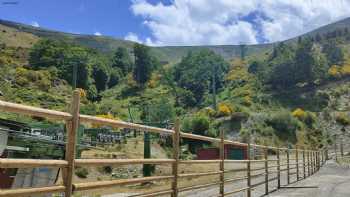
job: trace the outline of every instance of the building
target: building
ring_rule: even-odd
[[[247,147],[242,145],[237,145],[225,144],[224,149],[224,151],[225,159],[236,160],[243,160],[247,159]],[[197,150],[197,160],[211,160],[220,159],[220,152],[219,148],[213,147],[215,148],[202,148]]]

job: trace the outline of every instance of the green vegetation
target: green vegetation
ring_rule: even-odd
[[[80,167],[79,167],[75,169],[75,175],[79,177],[79,178],[83,178],[83,179],[87,178],[87,177],[89,173],[88,169]]]
[[[350,74],[349,33],[342,28],[334,33],[325,32],[301,37],[297,40],[291,40],[273,45],[266,45],[239,47],[245,51],[235,51],[235,55],[229,57],[213,51],[208,47],[181,48],[177,47],[152,48],[139,44],[112,45],[107,38],[80,38],[79,42],[69,35],[57,33],[61,39],[53,39],[53,33],[41,32],[44,36],[25,48],[4,44],[0,46],[0,99],[10,101],[66,111],[71,98],[72,87],[75,83],[73,74],[76,67],[78,73],[76,85],[81,91],[82,100],[81,113],[137,122],[146,122],[151,125],[157,126],[174,121],[175,117],[180,117],[183,131],[201,135],[216,137],[221,129],[227,134],[236,138],[246,140],[248,136],[254,136],[255,140],[261,143],[283,145],[287,142],[304,146],[320,146],[330,138],[325,129],[327,124],[338,124],[344,127],[349,125],[348,109],[348,81]],[[194,154],[196,149],[210,144],[196,141],[184,140],[190,152]],[[183,55],[175,61],[165,61],[159,51],[164,50],[164,53],[171,53],[178,48],[175,56]],[[24,31],[34,34],[34,30],[24,29]],[[172,56],[165,60],[175,60]],[[326,111],[330,118],[325,118]]]

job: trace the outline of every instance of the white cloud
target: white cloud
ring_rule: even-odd
[[[264,40],[270,42],[287,39],[301,34],[321,26],[349,16],[348,8],[350,7],[350,0],[246,0],[242,1],[224,0],[174,0],[169,4],[158,3],[152,4],[145,0],[134,0],[131,9],[134,15],[143,17],[145,26],[150,29],[152,38],[146,38],[146,41],[139,40],[136,34],[130,32],[127,37],[137,38],[138,42],[155,45],[188,45],[221,44],[256,43],[260,40]]]
[[[131,32],[130,32],[123,38],[126,40],[132,41],[133,42],[142,43],[144,42],[140,40],[137,35]]]
[[[102,34],[101,33],[97,31],[97,32],[94,33],[95,36],[102,36]]]
[[[160,42],[156,42],[151,39],[151,38],[148,37],[144,40],[146,41],[141,40],[138,36],[138,35],[132,32],[130,32],[123,38],[126,40],[133,41],[131,42],[136,42],[141,44],[145,44],[149,46],[154,46],[161,45],[161,43]]]
[[[34,27],[40,27],[39,23],[36,21],[32,21],[30,25]]]

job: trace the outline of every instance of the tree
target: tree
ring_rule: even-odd
[[[341,47],[338,46],[335,41],[329,41],[331,42],[327,42],[324,46],[323,44],[323,50],[322,50],[325,54],[329,63],[332,65],[341,65],[344,61],[344,53]]]
[[[95,65],[93,69],[93,73],[92,74],[95,82],[96,88],[98,92],[103,91],[106,89],[108,81],[109,81],[109,74],[107,68],[103,65]]]
[[[314,83],[318,80],[323,80],[325,77],[328,70],[328,64],[324,54],[321,52],[320,47],[316,45],[309,39],[305,39],[303,42],[298,45],[295,56],[295,82],[298,83],[310,83],[308,84]]]
[[[167,121],[173,121],[175,116],[175,111],[173,105],[173,103],[166,97],[159,97],[161,98],[156,98],[152,99],[148,106],[149,106],[148,112],[149,118],[150,121],[153,122],[159,123],[163,123]]]
[[[53,66],[59,68],[63,65],[63,62],[67,54],[67,50],[68,46],[66,43],[54,40],[48,39],[43,39],[36,42],[30,50],[29,55],[29,64],[30,64],[32,68],[36,69],[47,68]]]
[[[150,48],[144,45],[136,43],[134,46],[135,64],[135,66],[133,72],[133,76],[136,82],[140,85],[144,85],[149,79],[152,71],[157,65],[157,61],[150,53]]]
[[[202,50],[198,52],[189,53],[182,59],[180,63],[175,66],[174,74],[174,78],[180,87],[186,90],[182,92],[186,95],[186,101],[190,101],[192,100],[189,96],[194,96],[197,105],[203,101],[203,97],[206,92],[210,93],[214,90],[221,88],[224,82],[225,74],[227,73],[229,64],[220,56],[209,50]],[[191,93],[187,92],[190,91]]]
[[[110,73],[110,77],[108,83],[108,87],[110,88],[118,84],[120,80],[123,77],[121,77],[122,75],[120,69],[116,68],[114,68]]]
[[[322,40],[322,38],[320,34],[318,32],[315,37],[315,41],[317,42],[321,42]]]
[[[76,81],[77,88],[81,88],[86,90],[90,88],[88,87],[93,84],[93,82],[90,76],[91,76],[91,67],[90,56],[89,51],[84,48],[78,47],[73,47],[69,49],[66,50],[70,50],[69,51],[64,59],[60,70],[59,69],[60,76],[72,85],[73,77],[73,72],[74,66],[76,66],[78,75],[77,78],[77,83]]]
[[[119,68],[122,72],[124,74],[131,72],[133,68],[133,64],[130,56],[126,48],[122,47],[118,47],[114,55],[112,62],[112,67],[115,68]]]
[[[294,61],[295,57],[295,49],[292,47],[287,45],[282,42],[275,46],[271,55],[268,62],[269,62],[269,66],[265,66],[265,69],[261,69],[266,71],[266,72],[261,74],[263,79],[266,79],[266,82],[271,84],[273,88],[282,88],[289,87],[293,86],[296,82],[295,75],[296,74]]]

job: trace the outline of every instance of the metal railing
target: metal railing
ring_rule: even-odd
[[[59,185],[37,188],[31,188],[0,190],[0,197],[16,197],[50,193],[65,193],[65,197],[71,197],[73,192],[113,187],[118,186],[156,181],[171,180],[171,189],[157,191],[134,195],[131,196],[152,196],[169,195],[176,197],[182,192],[219,185],[220,189],[218,196],[226,196],[245,191],[247,196],[250,197],[253,189],[261,185],[265,185],[265,193],[267,194],[272,191],[269,187],[269,182],[273,181],[277,181],[277,189],[282,186],[282,173],[286,172],[287,184],[291,183],[290,178],[296,174],[297,181],[311,175],[316,172],[325,161],[325,150],[311,150],[282,148],[232,141],[224,139],[224,133],[220,131],[220,138],[215,138],[197,135],[181,132],[179,120],[176,121],[173,129],[166,129],[125,122],[124,121],[107,119],[85,115],[80,115],[79,110],[80,100],[79,91],[74,91],[71,107],[71,113],[61,112],[0,101],[0,111],[17,113],[18,114],[34,116],[63,121],[65,121],[67,130],[67,140],[65,160],[14,159],[0,159],[0,168],[23,168],[46,167],[57,167],[62,169],[62,174],[63,184]],[[173,158],[169,159],[75,159],[77,129],[80,123],[96,123],[113,127],[136,129],[156,133],[166,134],[172,136],[173,146]],[[144,177],[118,180],[113,180],[78,183],[73,183],[73,174],[75,167],[118,165],[131,165],[134,164],[155,164],[172,165],[172,175]],[[219,144],[220,152],[220,159],[216,160],[180,160],[180,142],[181,138],[185,138],[211,142]],[[179,166],[185,164],[191,164],[204,165],[209,164],[219,164],[219,171],[195,173],[179,173]],[[245,147],[247,159],[243,160],[235,160],[225,159],[225,144],[237,145]],[[219,181],[209,183],[183,187],[179,187],[179,181],[184,178],[190,178],[219,175]],[[225,184],[246,180],[246,186],[232,191],[225,192]],[[251,148],[260,149],[263,153],[260,159],[251,158]],[[238,171],[245,174],[240,177],[235,177],[225,178],[225,174]],[[233,164],[231,163],[244,165],[244,168],[225,169],[225,165]],[[252,183],[252,181],[260,177],[264,177],[262,182]],[[263,164],[258,168],[253,168],[255,164]],[[273,158],[269,157],[269,152],[273,152]],[[272,177],[273,173],[277,175]],[[286,158],[282,157],[286,154]]]

